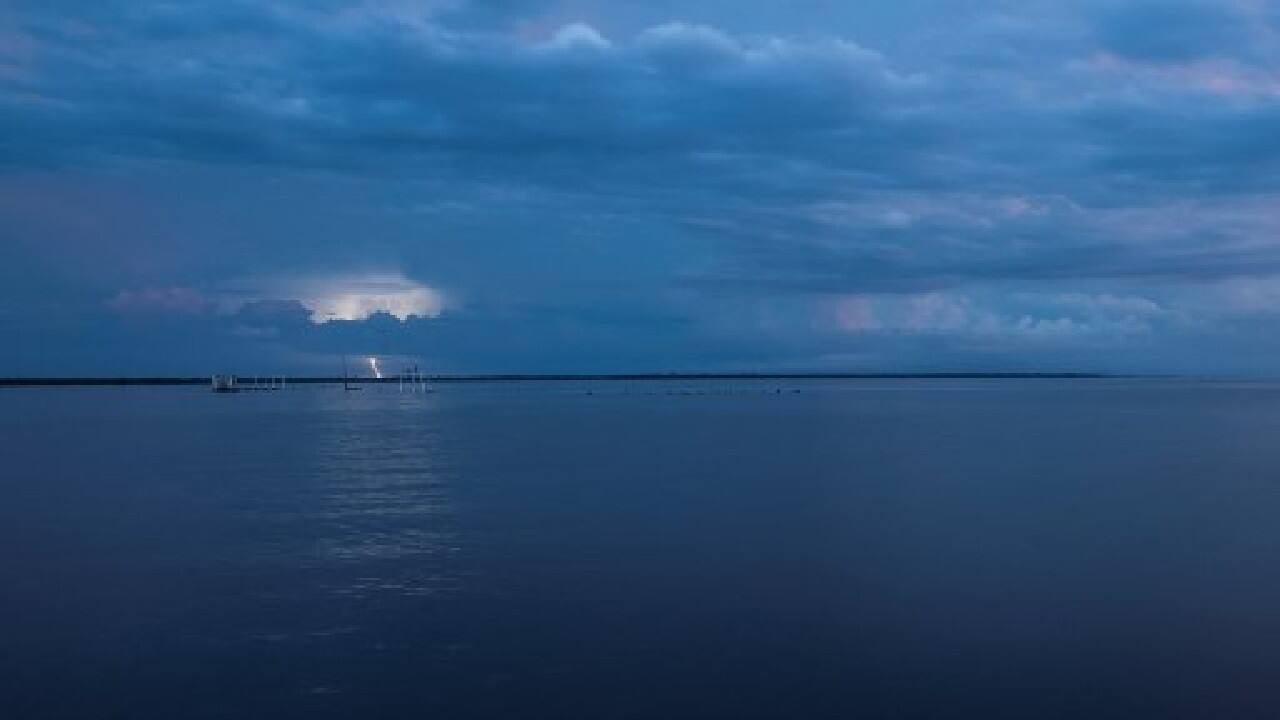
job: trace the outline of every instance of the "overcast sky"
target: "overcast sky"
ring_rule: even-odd
[[[10,0],[0,7],[0,375],[335,372],[342,354],[381,356],[390,367],[414,359],[436,372],[585,372],[791,370],[1051,370],[1275,374],[1280,349],[1280,3],[1263,1],[739,0],[427,0],[307,1]]]

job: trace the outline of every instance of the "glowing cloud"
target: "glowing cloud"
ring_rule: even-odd
[[[410,317],[434,318],[441,315],[445,307],[444,293],[431,287],[413,282],[399,274],[375,274],[371,275],[318,278],[295,284],[297,294],[302,302],[311,312],[311,321],[318,324],[334,320],[363,320],[377,313],[388,313],[403,322]]]

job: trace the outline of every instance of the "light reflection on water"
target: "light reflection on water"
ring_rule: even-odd
[[[7,547],[0,677],[18,700],[16,717],[518,718],[705,717],[767,718],[1106,717],[1270,717],[1280,702],[1274,669],[1279,664],[1280,550],[1280,386],[1172,382],[884,382],[797,383],[798,394],[749,383],[583,387],[529,384],[444,389],[430,397],[316,387],[227,398],[185,389],[66,390],[0,393],[0,547]]]
[[[462,550],[450,490],[451,479],[444,468],[440,431],[432,425],[430,396],[403,396],[392,399],[393,409],[367,408],[371,400],[385,407],[388,401],[384,389],[376,388],[367,395],[329,397],[333,403],[361,403],[355,407],[335,407],[315,437],[314,487],[300,513],[319,530],[312,551],[321,563],[336,563],[346,572],[341,583],[327,585],[328,592],[362,599],[381,592],[413,597],[431,595],[458,589],[461,580],[450,559]]]

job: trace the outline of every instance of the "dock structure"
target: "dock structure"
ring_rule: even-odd
[[[285,378],[282,376],[270,376],[264,377],[254,376],[252,385],[245,388],[252,391],[269,392],[283,389],[285,385]]]
[[[398,375],[399,388],[400,392],[423,393],[431,392],[428,382],[428,377],[420,371],[416,365],[411,368],[406,368],[403,372]]]
[[[252,383],[242,382],[236,375],[211,375],[211,390],[216,393],[269,392],[283,390],[286,386],[286,376],[253,376]]]

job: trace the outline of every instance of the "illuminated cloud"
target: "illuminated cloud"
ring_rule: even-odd
[[[402,275],[392,273],[314,278],[289,283],[288,287],[311,313],[311,321],[318,324],[336,320],[355,321],[364,320],[375,314],[381,313],[393,316],[403,322],[411,317],[436,318],[444,312],[446,305],[445,294],[434,288],[410,281]]]
[[[830,303],[826,313],[836,331],[849,334],[892,334],[967,337],[988,340],[1070,341],[1079,339],[1114,340],[1150,333],[1160,322],[1173,319],[1170,312],[1150,299],[1138,297],[1118,297],[1113,295],[1014,293],[992,297],[974,297],[961,293],[926,293],[913,295],[853,296],[837,298]]]

